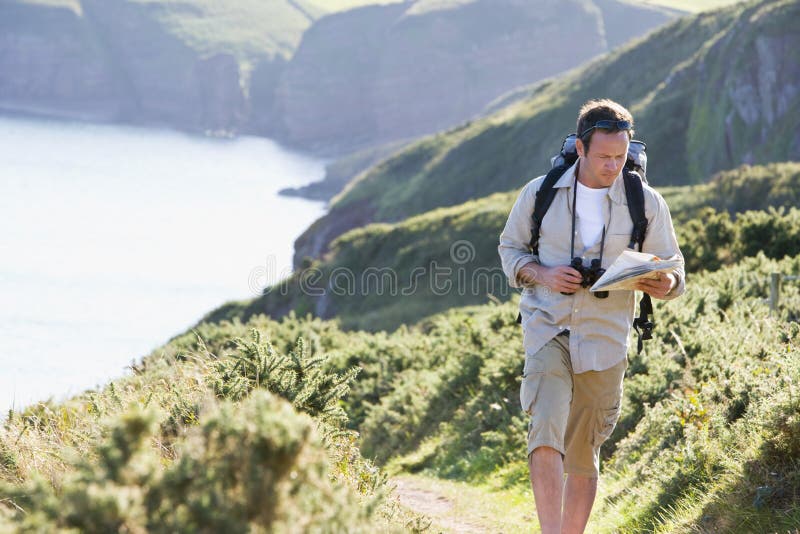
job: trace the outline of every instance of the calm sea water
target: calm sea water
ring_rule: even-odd
[[[267,283],[276,281],[290,272],[293,240],[323,212],[324,204],[276,196],[278,189],[317,180],[324,174],[324,162],[288,151],[267,139],[246,137],[233,140],[214,140],[166,131],[0,118],[0,409],[2,413],[52,396],[59,399],[125,374],[125,367],[195,323],[206,313],[227,300],[251,298]]]

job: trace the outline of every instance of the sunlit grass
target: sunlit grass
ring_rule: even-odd
[[[25,3],[34,5],[38,5],[52,7],[60,7],[69,9],[78,15],[82,15],[82,8],[79,0],[15,0],[21,3]]]
[[[383,5],[401,2],[405,0],[303,0],[299,3],[315,7],[321,11],[329,13],[341,11],[369,5]]]
[[[745,0],[642,0],[638,3],[643,4],[664,7],[692,13],[697,13],[728,6],[736,3],[740,3]]]

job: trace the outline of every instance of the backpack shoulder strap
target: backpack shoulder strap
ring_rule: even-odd
[[[642,179],[639,174],[626,168],[623,172],[624,182],[629,213],[633,223],[633,228],[629,248],[634,249],[638,243],[638,251],[642,250],[648,224],[645,214],[644,203],[644,195],[642,183]],[[634,318],[633,326],[638,335],[637,348],[637,353],[641,352],[643,345],[643,341],[652,339],[652,331],[655,324],[649,319],[654,314],[651,296],[644,292],[639,304],[639,316]]]
[[[565,164],[553,168],[548,172],[536,194],[532,219],[531,240],[529,245],[533,253],[538,255],[538,248],[541,226],[543,219],[554,199],[557,192],[554,187],[555,184],[563,174],[570,166]]]
[[[529,246],[533,254],[538,255],[538,248],[541,225],[543,219],[554,199],[556,194],[554,185],[563,174],[572,164],[565,163],[552,168],[545,177],[536,194],[532,216],[531,240]],[[519,312],[515,322],[522,323],[522,317]]]
[[[633,226],[629,248],[635,248],[637,244],[640,252],[642,249],[643,243],[646,234],[648,223],[645,213],[643,185],[641,176],[637,172],[626,169],[623,170],[623,176],[628,207]]]

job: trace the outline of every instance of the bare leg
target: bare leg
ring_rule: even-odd
[[[578,534],[583,533],[590,515],[596,494],[598,479],[575,475],[569,473],[567,476],[564,494],[564,500],[562,524],[563,528],[562,533],[567,534]]]
[[[543,446],[535,449],[529,457],[530,477],[539,521],[542,534],[561,534],[561,509],[564,483],[563,472],[563,463],[561,455],[558,451],[550,447]]]

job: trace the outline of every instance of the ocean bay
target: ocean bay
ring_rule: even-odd
[[[267,284],[290,272],[293,240],[325,210],[322,203],[277,196],[277,190],[321,179],[325,162],[290,151],[264,138],[209,139],[170,131],[112,126],[0,118],[0,387],[0,411],[52,397],[62,398],[124,374],[125,368],[226,301],[252,298]]]

